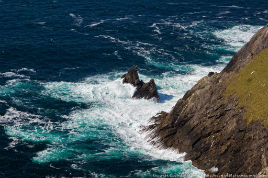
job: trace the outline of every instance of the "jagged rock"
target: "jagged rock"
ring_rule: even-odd
[[[159,97],[157,92],[156,85],[154,81],[154,79],[152,79],[147,83],[142,84],[144,85],[138,86],[138,87],[133,96],[133,98],[146,98],[144,99],[157,98],[155,99],[159,100]]]
[[[129,83],[136,87],[141,81],[139,80],[139,76],[137,70],[137,66],[134,66],[130,68],[127,73],[120,77],[123,78],[123,83]]]
[[[268,173],[268,167],[264,168],[263,169],[261,172],[259,172],[257,177],[260,178],[258,177],[262,178],[260,177],[264,177],[265,174],[267,177]]]
[[[128,73],[127,73],[120,77],[123,79],[123,83],[129,83],[136,87],[136,90],[132,97],[133,98],[143,98],[148,99],[155,98],[158,102],[159,100],[159,98],[155,82],[154,83],[154,79],[151,79],[148,83],[144,83],[143,81],[139,79],[139,76],[137,70],[137,66],[134,66],[129,69]]]
[[[152,118],[153,123],[146,129],[153,131],[151,136],[153,144],[162,147],[177,149],[181,152],[186,152],[185,160],[192,160],[193,165],[204,170],[208,174],[226,175],[227,174],[239,174],[256,175],[261,172],[261,174],[267,174],[268,156],[268,129],[265,120],[267,121],[267,115],[261,120],[254,120],[250,122],[244,117],[246,109],[238,105],[239,101],[234,93],[226,99],[223,94],[226,90],[229,81],[239,74],[247,66],[263,51],[268,48],[268,24],[255,34],[248,43],[237,52],[233,57],[230,62],[221,73],[211,73],[203,78],[179,100],[169,113],[162,112]],[[214,167],[218,169],[213,174],[210,170]],[[262,97],[268,97],[264,93]],[[158,137],[158,142],[155,141]]]
[[[209,77],[213,75],[215,72],[209,72],[208,75]]]

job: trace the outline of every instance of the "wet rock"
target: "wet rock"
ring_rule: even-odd
[[[215,74],[215,72],[209,72],[208,75],[209,77]]]
[[[129,83],[136,87],[141,81],[139,80],[139,76],[137,70],[137,66],[134,66],[130,68],[127,73],[120,77],[123,78],[123,83]]]
[[[159,102],[159,97],[154,79],[151,79],[148,83],[144,83],[143,81],[139,79],[139,76],[137,70],[137,66],[132,66],[127,73],[120,77],[123,79],[123,83],[129,83],[136,87],[136,90],[132,97],[133,98],[138,98],[150,99],[154,98],[155,99]]]
[[[251,62],[260,52],[268,47],[268,24],[261,29],[252,37],[250,41],[235,54],[230,62],[221,73],[210,73],[196,83],[177,103],[169,113],[163,112],[151,118],[152,124],[146,129],[151,131],[150,136],[153,144],[161,147],[177,149],[181,152],[186,152],[185,160],[192,160],[193,165],[204,170],[208,174],[224,175],[229,174],[257,175],[259,173],[262,175],[267,175],[268,155],[268,129],[263,122],[256,120],[249,122],[244,118],[245,109],[242,107],[237,109],[238,101],[235,97],[224,98],[222,94],[225,90],[230,79]],[[217,171],[212,170],[211,168],[217,168]],[[158,136],[158,142],[155,141]]]
[[[159,99],[159,97],[157,91],[156,85],[154,81],[154,79],[152,79],[147,83],[143,83],[140,87],[139,85],[133,96],[133,98],[143,98],[147,99],[156,98],[158,101]]]

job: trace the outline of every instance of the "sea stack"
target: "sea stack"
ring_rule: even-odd
[[[132,84],[135,88],[136,86],[136,90],[133,95],[132,98],[141,98],[150,99],[154,98],[155,99],[159,102],[159,97],[154,79],[151,79],[148,83],[144,83],[143,81],[139,79],[139,76],[137,70],[137,66],[134,66],[130,68],[127,73],[120,77],[123,79],[123,83],[127,83]]]
[[[227,66],[219,73],[211,73],[203,78],[179,100],[169,113],[162,112],[152,118],[153,124],[147,128],[154,134],[151,137],[153,143],[161,147],[178,149],[181,152],[186,152],[185,160],[192,160],[193,165],[204,170],[208,174],[224,175],[228,174],[245,175],[268,175],[268,86],[268,24],[255,34],[248,43],[243,46],[233,57]]]

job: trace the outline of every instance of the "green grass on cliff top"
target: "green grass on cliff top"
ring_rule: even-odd
[[[266,127],[268,124],[268,85],[267,87],[268,81],[268,47],[256,56],[254,60],[244,68],[236,75],[233,77],[223,95],[226,97],[233,95],[238,98],[238,108],[244,107],[246,112],[245,112],[243,117],[248,120],[248,124],[249,123],[254,120],[258,120],[263,121]]]

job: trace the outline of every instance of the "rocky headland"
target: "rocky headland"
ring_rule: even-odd
[[[151,132],[150,141],[160,147],[179,149],[179,152],[186,152],[185,160],[192,160],[193,165],[204,170],[208,174],[224,175],[228,174],[247,175],[268,175],[268,69],[268,24],[255,34],[248,43],[243,46],[233,57],[227,66],[219,73],[210,73],[204,77],[178,101],[169,113],[165,112],[161,112],[152,118],[152,124],[146,129]],[[139,86],[137,76],[130,82],[135,86]],[[125,76],[124,80],[129,82],[129,78]]]

